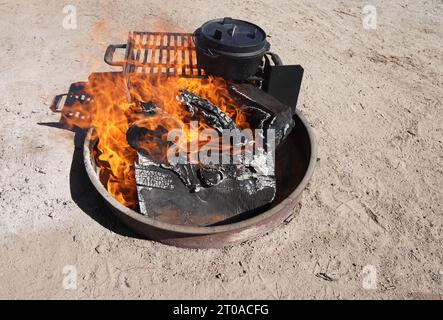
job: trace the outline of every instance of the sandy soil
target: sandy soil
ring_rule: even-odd
[[[415,1],[333,1],[328,0],[304,1],[172,1],[168,0],[99,2],[77,0],[78,26],[77,30],[65,30],[62,26],[64,4],[59,1],[24,1],[0,0],[0,89],[1,97],[0,164],[0,298],[359,298],[441,298],[443,294],[442,192],[443,4],[441,0]],[[185,250],[140,239],[118,222],[91,190],[79,162],[81,155],[75,147],[73,133],[41,124],[59,121],[47,108],[53,96],[67,91],[71,82],[86,80],[89,72],[110,70],[101,60],[107,44],[125,42],[127,30],[152,30],[162,25],[176,25],[190,32],[206,20],[222,16],[232,16],[257,22],[269,33],[272,46],[288,64],[302,64],[306,70],[299,107],[314,128],[319,146],[319,157],[315,174],[294,218],[290,223],[258,239],[236,247],[219,250]],[[364,30],[361,11],[366,2],[378,8],[377,30]],[[68,281],[74,274],[70,266],[74,266],[77,273],[77,289]]]

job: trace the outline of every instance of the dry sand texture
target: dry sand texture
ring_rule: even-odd
[[[0,165],[0,298],[24,298],[284,298],[441,298],[443,293],[442,233],[443,5],[442,0],[346,1],[331,0],[299,1],[210,1],[204,0],[182,1],[158,0],[101,2],[77,0],[77,30],[63,29],[63,1],[0,0],[0,90],[1,96]],[[86,80],[89,72],[110,70],[101,60],[107,44],[125,42],[127,30],[153,30],[158,27],[176,25],[190,33],[207,19],[229,16],[254,21],[267,31],[274,49],[289,64],[301,64],[306,69],[299,106],[315,130],[319,146],[319,157],[315,174],[292,221],[267,235],[239,246],[222,250],[184,250],[139,239],[117,221],[94,195],[80,166],[81,154],[74,144],[73,133],[38,124],[59,121],[48,109],[52,96],[67,91],[70,82]],[[364,28],[362,10],[366,4],[377,8],[377,26],[375,30]],[[77,273],[77,289],[68,281]]]

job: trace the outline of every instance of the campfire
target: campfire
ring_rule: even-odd
[[[279,57],[272,53],[264,31],[253,23],[227,18],[207,22],[192,34],[151,32],[131,32],[125,45],[109,45],[104,58],[108,64],[122,67],[122,72],[92,73],[87,82],[73,84],[62,108],[59,107],[61,94],[54,103],[53,110],[61,111],[64,127],[90,129],[90,139],[96,141],[91,155],[97,167],[98,178],[110,195],[123,205],[143,215],[166,223],[195,226],[215,226],[242,220],[244,215],[266,209],[275,200],[279,183],[275,170],[275,153],[288,137],[296,124],[293,119],[303,70],[300,66],[283,66]],[[114,51],[126,49],[124,61],[114,61]]]

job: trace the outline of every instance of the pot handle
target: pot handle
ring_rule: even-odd
[[[267,53],[271,58],[274,64],[274,65],[278,66],[276,65],[283,65],[283,63],[281,59],[278,54],[274,53],[275,52],[268,51]]]
[[[217,54],[215,54],[209,49],[205,50],[203,50],[202,53],[206,56],[210,58],[217,58],[220,56]]]
[[[67,92],[66,94],[60,94],[55,96],[50,106],[50,110],[53,112],[60,113],[62,109],[61,104],[62,98],[68,96]]]
[[[104,60],[106,63],[112,66],[118,66],[123,67],[125,63],[125,61],[115,61],[113,60],[114,54],[116,49],[124,49],[128,46],[126,44],[122,44],[112,45],[112,44],[108,46],[105,53]]]

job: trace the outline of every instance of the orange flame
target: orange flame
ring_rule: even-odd
[[[248,127],[244,117],[235,106],[235,102],[230,95],[226,83],[223,79],[211,77],[206,79],[156,76],[151,76],[140,74],[131,74],[129,78],[120,73],[92,73],[85,90],[94,99],[86,111],[83,104],[77,104],[71,108],[74,113],[77,111],[88,115],[82,120],[71,118],[67,119],[69,124],[85,128],[90,126],[95,128],[95,133],[98,140],[96,160],[100,168],[102,182],[104,180],[108,191],[120,202],[126,206],[133,208],[137,207],[137,197],[134,170],[134,163],[136,159],[136,151],[128,145],[126,133],[131,124],[138,120],[148,119],[147,124],[152,129],[161,124],[168,129],[175,129],[178,125],[185,129],[188,144],[191,137],[187,123],[188,114],[177,99],[177,95],[181,89],[185,89],[207,100],[217,106],[235,121],[240,128]],[[151,102],[164,111],[170,121],[162,121],[159,115],[147,118],[141,113],[135,111],[141,111],[134,101]],[[205,125],[200,124],[199,130],[205,129]]]

